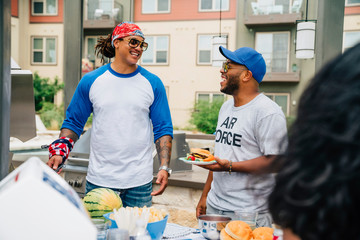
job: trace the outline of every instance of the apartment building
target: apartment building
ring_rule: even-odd
[[[134,20],[143,30],[147,37],[146,41],[150,43],[149,49],[144,53],[140,64],[150,71],[158,75],[162,80],[167,90],[174,127],[185,127],[189,125],[189,120],[194,107],[194,103],[200,99],[210,101],[217,99],[224,99],[225,95],[220,92],[220,67],[212,67],[212,41],[215,36],[226,36],[227,41],[226,45],[231,49],[236,49],[236,17],[238,0],[223,0],[221,6],[219,1],[205,0],[159,0],[153,1],[135,0],[134,9]]]
[[[344,50],[354,45],[359,42],[360,42],[360,0],[346,0],[345,5],[344,27],[343,47],[343,51]]]
[[[287,116],[294,115],[298,99],[305,84],[314,72],[314,60],[299,60],[295,58],[295,49],[296,21],[301,20],[304,14],[304,2],[300,0],[247,0],[243,1],[223,0],[159,0],[153,1],[135,0],[134,19],[144,30],[154,47],[148,52],[144,53],[141,64],[162,78],[168,90],[168,95],[175,126],[183,127],[187,124],[195,102],[201,99],[211,101],[215,98],[226,98],[219,90],[219,84],[220,78],[219,67],[212,67],[211,62],[212,51],[211,42],[213,36],[223,34],[227,36],[227,47],[232,50],[245,46],[254,48],[264,55],[267,66],[267,72],[260,89],[268,96],[280,105]],[[315,10],[309,14],[315,17]],[[156,58],[164,53],[164,58]],[[308,70],[302,72],[303,68]],[[220,12],[220,2],[222,7]]]
[[[42,77],[47,77],[51,79],[57,77],[61,80],[63,76],[64,29],[63,22],[63,0],[11,0],[11,55],[21,68],[32,71],[33,73],[37,72]],[[62,96],[60,94],[55,100],[59,105],[62,101]]]
[[[296,115],[297,102],[306,84],[315,72],[314,59],[295,59],[296,22],[305,19],[305,14],[310,19],[316,19],[317,11],[317,1],[295,0],[127,0],[83,0],[83,42],[82,46],[83,60],[83,74],[102,65],[100,58],[95,56],[94,47],[97,39],[110,33],[117,24],[123,21],[134,21],[141,27],[150,46],[144,54],[139,64],[160,77],[165,85],[175,128],[183,128],[188,126],[194,103],[200,100],[210,101],[229,98],[220,92],[220,67],[212,67],[213,53],[212,42],[213,38],[220,35],[226,37],[226,47],[232,50],[246,46],[254,48],[263,54],[267,65],[267,73],[259,89],[280,105],[287,116]],[[63,79],[64,53],[64,0],[11,0],[12,6],[11,30],[12,28],[11,55],[22,68],[37,72],[43,77]],[[344,49],[354,44],[360,39],[360,0],[346,0],[344,28]],[[59,95],[55,101],[60,104],[64,99]]]
[[[95,56],[94,48],[98,39],[101,37],[105,37],[112,32],[115,26],[123,21],[131,21],[133,13],[133,0],[84,0],[83,25],[84,32],[83,49],[83,66],[82,73],[84,74],[87,72],[97,68],[105,64],[100,61],[100,57]]]

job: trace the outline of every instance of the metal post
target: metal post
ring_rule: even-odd
[[[83,0],[65,0],[64,3],[64,68],[63,72],[64,84],[64,103],[65,111],[69,105],[76,88],[81,77],[82,52],[83,30]]]
[[[344,14],[345,0],[318,0],[318,14],[316,32],[315,52],[316,56],[315,63],[315,68],[316,72],[328,61],[342,52],[343,27],[344,23]]]
[[[11,44],[10,40],[11,38],[11,1],[0,1],[0,68],[0,125],[0,143],[0,180],[6,177],[9,171],[9,150],[10,128],[10,112],[11,90],[11,52],[10,54]]]

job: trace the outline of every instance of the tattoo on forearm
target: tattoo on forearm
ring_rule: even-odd
[[[158,155],[160,162],[161,165],[167,165],[168,167],[171,157],[172,139],[170,136],[164,136],[160,138],[155,142],[155,143]]]

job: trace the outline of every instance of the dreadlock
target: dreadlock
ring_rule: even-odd
[[[106,37],[100,37],[100,38],[97,42],[96,46],[95,47],[95,53],[97,57],[101,56],[101,62],[103,63],[105,59],[104,60],[104,56],[108,58],[113,58],[115,55],[115,50],[113,46],[112,48],[111,41],[111,34],[107,34],[109,35]]]

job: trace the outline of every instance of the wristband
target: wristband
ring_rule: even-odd
[[[62,156],[63,160],[62,163],[64,163],[68,157],[70,152],[72,149],[74,145],[74,141],[72,139],[65,137],[61,137],[53,142],[49,147],[49,158],[56,155]]]
[[[230,162],[229,171],[230,176],[231,175],[232,167],[232,161],[228,161]]]

